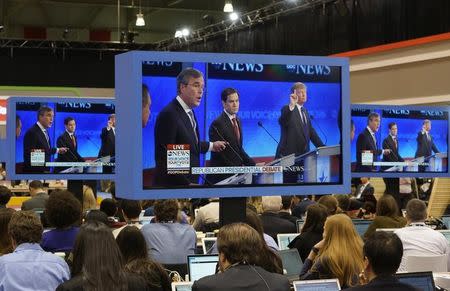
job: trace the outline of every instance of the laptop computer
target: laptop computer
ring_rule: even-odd
[[[277,234],[277,241],[279,249],[280,250],[284,250],[289,249],[288,247],[289,243],[295,239],[299,234],[300,233],[287,233],[283,234]]]
[[[340,285],[338,279],[322,279],[320,280],[314,280],[294,281],[293,283],[294,291],[334,291],[341,290]]]
[[[445,215],[441,217],[441,219],[446,226],[448,230],[449,228],[450,230],[450,215]]]
[[[412,272],[410,273],[399,273],[395,274],[395,276],[400,282],[408,284],[425,291],[434,291],[435,289],[435,285],[434,281],[433,274],[432,272]]]
[[[369,227],[369,226],[372,222],[371,220],[355,219],[352,220],[352,221],[354,225],[356,230],[361,237],[362,237]]]
[[[173,282],[171,283],[172,291],[191,291],[192,289],[193,282]]]
[[[450,245],[450,230],[436,230],[438,231],[444,235],[449,243]]]
[[[304,224],[304,220],[302,219],[297,219],[296,222],[297,232],[300,233],[301,233],[301,230]]]
[[[206,237],[202,238],[202,244],[203,254],[209,254],[211,250],[215,243],[216,243],[217,239],[216,237]]]
[[[189,280],[193,282],[206,276],[212,275],[216,273],[216,267],[219,260],[219,255],[188,255],[187,260],[188,258],[188,268]]]
[[[297,249],[295,248],[293,249],[282,250],[277,253],[281,256],[280,257],[282,262],[283,270],[284,275],[288,278],[290,282],[294,281],[299,279],[299,275],[303,265],[303,263]]]

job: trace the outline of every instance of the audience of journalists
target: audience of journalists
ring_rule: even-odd
[[[298,267],[296,280],[338,279],[342,289],[357,290],[418,290],[413,286],[400,282],[395,275],[398,271],[408,272],[408,257],[413,256],[443,256],[450,271],[450,251],[449,242],[444,235],[430,227],[426,203],[416,198],[402,201],[388,194],[375,198],[369,180],[363,178],[352,195],[325,195],[252,197],[247,199],[246,221],[220,226],[218,199],[210,199],[135,201],[116,198],[115,188],[110,186],[111,198],[98,199],[98,204],[92,190],[87,185],[83,186],[83,201],[79,201],[74,194],[66,190],[55,190],[49,194],[41,181],[29,181],[30,199],[18,207],[7,208],[12,195],[10,188],[0,185],[0,290],[147,290],[170,291],[172,282],[186,280],[188,255],[202,254],[201,237],[217,237],[207,254],[219,256],[215,273],[192,282],[192,290],[291,290],[292,279],[288,278],[280,254],[281,246],[277,240],[278,234],[295,234],[286,247],[298,251],[303,264]],[[356,221],[366,220],[367,229],[361,233],[355,226]],[[406,208],[399,210],[399,204]]]

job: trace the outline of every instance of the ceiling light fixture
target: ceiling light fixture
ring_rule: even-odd
[[[238,18],[239,17],[237,13],[235,12],[233,12],[229,14],[229,17],[231,21],[236,21]]]
[[[139,13],[135,16],[137,16],[136,22],[136,26],[145,26],[145,24],[144,15],[142,14],[141,7],[141,1],[139,1]]]
[[[183,35],[182,31],[180,30],[176,30],[174,37],[177,38],[181,38]]]
[[[233,12],[233,8],[232,1],[230,0],[226,0],[225,3],[223,10],[224,12],[229,13]]]

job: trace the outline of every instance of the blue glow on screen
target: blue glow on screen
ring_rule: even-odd
[[[100,134],[103,127],[106,127],[109,114],[88,112],[84,113],[68,112],[55,112],[55,114],[52,126],[48,131],[52,147],[56,147],[57,138],[65,131],[64,123],[64,119],[70,116],[74,118],[76,122],[76,129],[75,133],[77,140],[78,153],[85,158],[97,158],[101,144]],[[36,111],[16,110],[17,114],[21,118],[22,124],[22,131],[20,136],[16,141],[16,162],[23,162],[23,141],[26,131],[37,122],[37,115]],[[54,104],[46,104],[55,110]],[[52,156],[52,160],[56,160],[57,154]]]
[[[241,119],[244,139],[244,148],[251,157],[274,157],[277,144],[258,124],[259,120],[278,142],[280,138],[280,128],[278,121],[283,106],[288,104],[290,91],[293,82],[252,81],[248,80],[227,80],[210,78],[206,80],[206,86],[201,105],[194,110],[199,123],[200,135],[204,140],[208,140],[208,132],[210,124],[223,110],[220,98],[221,91],[228,87],[234,87],[240,94],[240,109],[238,114]],[[307,87],[308,99],[305,106],[310,114],[314,116],[312,123],[322,141],[328,145],[335,145],[340,143],[340,131],[338,126],[341,88],[340,83],[304,83]],[[154,128],[156,119],[159,113],[176,95],[176,77],[142,76],[142,82],[148,86],[152,99],[151,116],[147,125],[143,130],[143,169],[155,167],[154,154]],[[211,156],[207,153],[206,160]]]
[[[417,143],[416,139],[418,134],[422,129],[423,119],[395,118],[388,117],[384,118],[381,116],[380,128],[376,135],[379,148],[382,148],[382,143],[389,133],[388,124],[391,122],[397,122],[398,131],[399,151],[401,156],[406,159],[410,159],[414,158],[417,147]],[[431,119],[432,128],[430,132],[433,138],[435,144],[439,151],[446,153],[448,150],[447,138],[448,128],[448,120],[435,120]],[[355,137],[351,144],[351,161],[356,163],[356,142],[359,134],[364,131],[367,125],[367,117],[359,116],[352,116],[352,119],[355,125]],[[381,110],[373,110],[375,111],[381,114]]]

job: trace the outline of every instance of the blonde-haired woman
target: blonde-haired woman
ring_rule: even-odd
[[[350,287],[358,284],[358,276],[360,272],[364,267],[363,250],[363,242],[356,230],[350,218],[344,214],[338,214],[327,217],[324,227],[323,240],[316,244],[311,251],[303,266],[300,276],[301,280],[336,278],[339,280],[342,288]]]

